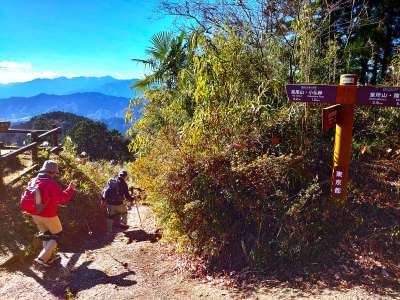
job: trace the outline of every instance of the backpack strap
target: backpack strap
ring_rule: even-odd
[[[39,179],[40,178],[36,177],[30,181],[28,185],[28,187],[34,187]]]

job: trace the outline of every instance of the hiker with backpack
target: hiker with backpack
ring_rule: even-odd
[[[107,233],[111,234],[113,231],[113,225],[114,223],[124,230],[130,228],[127,224],[127,214],[128,212],[127,207],[124,203],[124,198],[128,201],[132,203],[134,199],[129,193],[128,187],[126,181],[128,174],[126,170],[121,170],[119,173],[118,178],[111,178],[104,189],[102,195],[102,206],[106,206],[107,212]]]
[[[45,161],[37,176],[30,181],[27,188],[22,195],[20,204],[21,210],[32,215],[32,218],[40,233],[39,237],[43,240],[43,248],[35,260],[35,262],[43,266],[48,267],[52,263],[61,258],[57,253],[57,241],[62,231],[62,226],[59,218],[57,214],[57,206],[60,204],[66,204],[72,197],[76,186],[72,181],[64,191],[59,184],[55,181],[55,177],[60,175],[57,162],[50,160]]]

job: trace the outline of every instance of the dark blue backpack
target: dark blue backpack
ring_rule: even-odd
[[[111,178],[107,183],[107,184],[102,193],[102,197],[106,200],[107,204],[112,205],[118,205],[122,203],[123,199],[123,197],[120,192],[120,184],[117,178]]]

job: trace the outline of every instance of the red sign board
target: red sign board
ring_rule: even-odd
[[[334,85],[323,85],[293,84],[286,84],[286,92],[289,100],[294,101],[302,102],[321,103],[332,103],[332,104],[336,103],[336,99],[337,87]]]
[[[336,124],[338,119],[341,107],[341,105],[340,104],[336,104],[325,108],[323,108],[323,117],[322,124],[323,130],[326,130],[335,127]]]
[[[366,105],[374,105],[385,106],[400,107],[400,87],[357,87],[357,104]]]
[[[333,171],[332,182],[332,196],[335,197],[341,197],[343,194],[345,189],[344,174],[344,168],[337,166],[338,167],[334,167]]]

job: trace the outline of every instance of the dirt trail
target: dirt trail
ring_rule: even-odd
[[[68,252],[61,252],[62,259],[60,263],[47,269],[41,268],[31,265],[18,266],[13,270],[3,270],[0,274],[0,299],[61,299],[69,297],[79,299],[196,299],[206,297],[210,297],[214,299],[231,299],[227,292],[191,279],[185,273],[176,271],[176,257],[167,249],[167,245],[158,241],[160,235],[153,233],[156,228],[149,208],[142,205],[140,209],[144,227],[141,230],[136,210],[129,211],[128,220],[131,228],[123,232],[119,232],[110,237],[102,236],[94,236],[83,246],[81,251],[72,253]]]
[[[192,279],[188,271],[183,271],[177,267],[179,259],[165,243],[159,241],[159,236],[155,234],[156,226],[149,208],[142,205],[140,209],[144,227],[140,228],[136,210],[129,211],[129,223],[131,228],[124,232],[118,232],[113,237],[95,236],[91,237],[84,245],[80,246],[81,251],[61,252],[62,258],[60,263],[47,269],[42,269],[29,264],[18,266],[13,270],[4,270],[0,272],[0,299],[126,299],[303,299],[307,298],[324,299],[385,299],[396,298],[397,294],[383,297],[367,291],[361,287],[348,290],[333,290],[325,289],[305,292],[301,289],[289,288],[284,285],[263,283],[259,285],[235,285],[227,278],[220,278]]]

